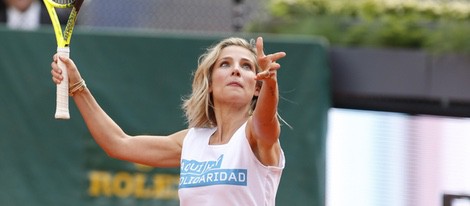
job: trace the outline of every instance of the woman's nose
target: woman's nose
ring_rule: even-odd
[[[241,70],[240,65],[235,65],[232,70],[232,75],[238,76],[242,75],[240,73],[240,68]]]

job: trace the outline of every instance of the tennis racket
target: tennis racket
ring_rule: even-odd
[[[54,29],[55,35],[57,42],[57,51],[58,55],[63,56],[69,57],[70,51],[69,45],[79,10],[84,0],[43,0],[48,11]],[[62,74],[64,77],[63,81],[57,85],[56,105],[55,119],[70,119],[69,108],[69,91],[68,93],[69,87],[68,74],[63,62],[59,58],[58,63],[58,67],[62,70]],[[61,24],[56,11],[57,8],[72,8],[64,30],[62,33],[62,29]]]

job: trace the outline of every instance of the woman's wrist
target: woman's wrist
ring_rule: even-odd
[[[81,92],[82,91],[86,88],[86,84],[84,80],[82,78],[81,80],[76,83],[75,83],[69,87],[69,96],[73,96],[77,93]]]

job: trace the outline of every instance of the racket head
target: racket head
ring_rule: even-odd
[[[47,9],[53,25],[56,36],[57,43],[59,47],[67,47],[69,46],[72,33],[77,17],[80,8],[84,0],[43,0]],[[56,12],[56,9],[67,9],[72,8],[64,31],[63,29]]]
[[[51,5],[55,8],[72,8],[75,4],[77,0],[45,0],[43,1]]]

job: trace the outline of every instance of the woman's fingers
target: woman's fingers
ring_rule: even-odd
[[[82,79],[77,67],[72,59],[68,57],[64,56],[58,56],[61,62],[62,61],[68,72],[68,76],[62,78],[68,78],[70,86],[76,83],[77,82],[81,81],[81,79]]]
[[[57,55],[57,53],[53,55],[53,62],[57,62],[58,53]]]
[[[286,56],[286,53],[284,52],[277,52],[273,54],[269,54],[268,57],[272,62],[273,60],[273,62],[278,60]]]
[[[52,72],[52,79],[54,83],[59,84],[60,84],[63,79],[63,77],[61,75],[54,72]]]
[[[269,66],[269,64],[278,60],[286,56],[286,53],[284,52],[278,52],[271,54],[265,55],[264,50],[264,46],[263,39],[262,37],[258,37],[256,42],[256,46],[257,52],[258,61],[263,70],[270,69],[268,68],[264,68],[262,67]]]
[[[57,57],[54,57],[54,61],[51,64],[52,70],[51,68],[52,79],[54,83],[59,84],[63,79],[62,72],[57,65],[56,58]]]
[[[256,76],[256,80],[260,80],[267,79],[277,76],[277,70],[281,67],[279,63],[273,62],[272,64],[271,62],[269,69],[263,70],[265,71],[259,72]]]
[[[257,53],[258,58],[261,58],[265,56],[264,53],[263,39],[262,37],[258,37],[256,41],[256,45]]]
[[[58,56],[60,55],[57,54],[53,55],[53,61],[51,64],[52,69],[51,71],[53,83],[59,84],[64,78],[64,77],[62,74],[63,71],[59,68],[58,64],[58,60],[62,61],[67,69],[74,68],[75,66],[72,60],[69,58],[62,56]],[[74,73],[69,72],[69,75]]]
[[[281,67],[279,63],[275,62],[278,60],[286,56],[286,52],[278,52],[271,54],[265,55],[264,50],[263,38],[262,37],[258,37],[256,42],[256,46],[258,59],[258,63],[263,71],[257,74],[256,79],[259,80],[268,79],[276,76],[276,74],[277,70]]]

